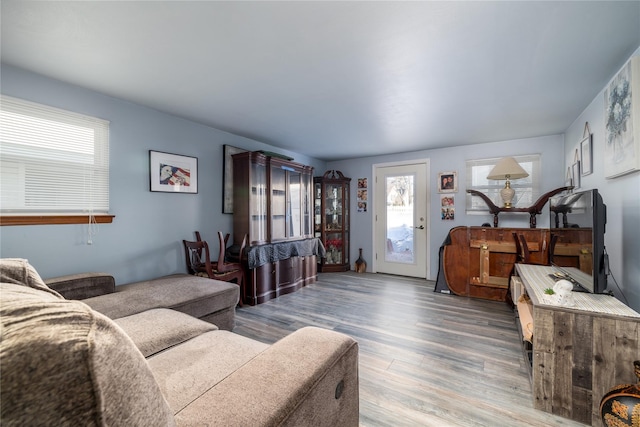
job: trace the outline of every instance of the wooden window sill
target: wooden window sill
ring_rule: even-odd
[[[24,216],[0,216],[0,226],[31,225],[42,225],[65,224],[88,224],[89,220],[89,215],[26,215]],[[116,215],[102,214],[92,216],[94,217],[95,223],[101,224],[108,223],[112,223],[113,219]]]

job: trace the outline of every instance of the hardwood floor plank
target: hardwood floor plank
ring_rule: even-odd
[[[320,273],[317,283],[257,306],[238,307],[234,332],[269,344],[304,326],[316,326],[334,330],[352,336],[359,344],[360,425],[373,427],[430,426],[474,427],[479,426],[539,427],[554,426],[585,426],[579,423],[534,409],[530,381],[523,356],[513,311],[505,303],[461,297],[433,292],[435,283],[423,280],[379,274],[339,273]]]

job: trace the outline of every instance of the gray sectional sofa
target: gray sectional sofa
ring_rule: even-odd
[[[239,297],[239,288],[236,284],[185,274],[176,274],[155,279],[116,286],[113,276],[102,273],[86,273],[53,278],[45,280],[46,285],[68,299],[81,300],[92,308],[112,319],[133,315],[154,308],[167,308],[181,312],[214,324],[223,330],[232,330],[234,326],[235,310]]]
[[[0,261],[0,315],[2,336],[0,342],[0,425],[98,425],[131,426],[195,425],[226,426],[358,426],[358,345],[349,337],[332,331],[311,327],[299,329],[271,346],[221,329],[212,321],[218,320],[231,330],[238,296],[238,285],[181,275],[116,287],[109,275],[80,275],[50,280],[48,287],[26,260],[4,259]],[[207,285],[214,290],[206,292]]]

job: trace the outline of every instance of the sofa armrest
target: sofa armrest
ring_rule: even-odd
[[[47,286],[61,294],[65,299],[72,300],[80,300],[115,292],[115,281],[113,276],[103,273],[80,273],[82,274],[67,275],[44,280]]]
[[[359,417],[358,362],[358,343],[344,334],[314,327],[305,327],[277,342],[237,370],[178,413],[176,419],[178,425],[275,426],[358,426]]]

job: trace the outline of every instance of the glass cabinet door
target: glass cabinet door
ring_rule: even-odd
[[[300,237],[302,234],[302,208],[301,185],[301,173],[294,171],[289,171],[288,174],[287,210],[286,218],[287,228],[287,238],[293,238]]]
[[[314,184],[314,237],[322,238],[322,208],[322,184],[316,181]]]
[[[350,239],[349,232],[349,186],[350,178],[344,177],[340,171],[327,171],[324,176],[314,178],[314,202],[315,236],[321,238],[326,251],[326,256],[322,261],[321,267],[322,271],[346,271],[350,269],[349,262]]]
[[[326,264],[343,264],[343,250],[344,240],[342,235],[343,227],[343,221],[342,212],[343,200],[342,185],[330,183],[325,185],[325,215],[326,247],[327,253]]]
[[[270,241],[282,240],[286,238],[286,230],[287,222],[286,217],[287,213],[286,186],[286,171],[278,166],[272,166],[271,169],[270,185],[271,193],[271,201],[270,206],[271,210],[270,215],[271,231]]]
[[[326,229],[340,231],[342,230],[342,190],[341,186],[333,184],[325,184],[325,217]]]
[[[313,208],[312,195],[311,191],[313,186],[311,173],[301,174],[302,211],[303,211],[302,216],[302,235],[307,238],[313,237],[313,215],[312,210]]]
[[[265,165],[256,163],[251,163],[251,173],[253,178],[251,186],[251,191],[249,207],[250,211],[250,241],[261,242],[266,241],[267,217],[266,169]]]
[[[248,234],[250,246],[254,246],[313,237],[314,230],[313,167],[299,164],[277,157],[267,156],[259,152],[243,152],[233,156],[234,167],[233,184],[238,191],[234,191],[234,243],[239,244],[235,239]]]
[[[343,235],[344,245],[343,243],[344,255],[343,262],[348,265],[350,264],[349,256],[350,252],[350,223],[349,208],[350,204],[349,193],[349,183],[347,182],[342,186],[343,194],[343,204],[344,208],[342,214],[343,212]]]

